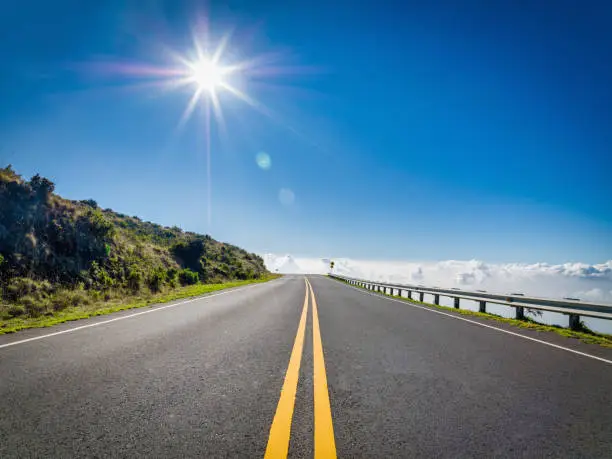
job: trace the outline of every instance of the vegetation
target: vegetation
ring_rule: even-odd
[[[61,309],[51,314],[46,314],[35,317],[26,315],[19,304],[6,307],[4,318],[0,321],[0,334],[11,333],[22,329],[40,327],[47,327],[61,323],[110,313],[128,309],[144,307],[156,303],[161,303],[198,296],[219,290],[256,283],[265,282],[280,277],[279,275],[270,274],[257,279],[236,281],[214,284],[204,284],[200,283],[172,290],[159,294],[153,294],[145,290],[137,296],[111,298],[106,301],[68,303],[65,309]],[[17,314],[11,315],[10,312],[12,308],[20,309]],[[72,297],[68,293],[68,298]]]
[[[102,210],[94,200],[71,201],[54,194],[55,184],[37,174],[27,182],[9,166],[0,170],[0,333],[38,322],[47,324],[62,317],[76,317],[118,307],[121,302],[159,301],[175,294],[210,291],[210,283],[221,288],[235,281],[252,281],[270,278],[262,258],[230,244],[221,243],[208,236],[184,231],[177,227],[168,228],[106,209]]]
[[[578,339],[586,343],[593,344],[597,344],[606,347],[612,348],[612,335],[603,334],[597,333],[591,330],[582,323],[580,331],[576,331],[556,325],[547,325],[539,323],[532,319],[527,317],[522,320],[505,318],[491,313],[484,313],[463,309],[457,309],[450,307],[432,304],[390,294],[378,292],[378,294],[389,296],[408,302],[464,315],[474,316],[484,319],[491,320],[537,331],[548,332],[553,332],[565,337]],[[354,286],[358,289],[364,287]]]

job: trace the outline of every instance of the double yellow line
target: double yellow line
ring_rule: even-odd
[[[303,350],[309,299],[309,294],[312,301],[313,357],[314,415],[314,457],[319,459],[328,458],[336,458],[336,451],[331,411],[319,323],[316,299],[310,282],[305,278],[306,289],[304,304],[280,397],[272,424],[265,454],[266,459],[286,458],[288,453],[292,419],[294,408],[301,361]]]

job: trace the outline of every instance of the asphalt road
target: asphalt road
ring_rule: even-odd
[[[512,329],[522,334],[586,353],[582,355],[469,322],[366,292],[326,278],[309,275],[313,296],[302,276],[287,276],[276,281],[233,290],[184,303],[131,311],[0,337],[0,457],[264,457],[283,457],[288,448],[289,457],[408,457],[612,457],[612,352],[567,339]]]

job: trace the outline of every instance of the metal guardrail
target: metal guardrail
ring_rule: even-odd
[[[612,320],[612,305],[599,303],[586,302],[576,299],[565,299],[561,300],[545,298],[529,297],[519,293],[507,295],[488,293],[482,290],[472,291],[467,291],[455,288],[430,288],[419,285],[395,284],[378,282],[331,274],[330,277],[345,281],[350,284],[358,286],[374,291],[392,294],[396,291],[398,296],[403,296],[402,292],[407,292],[407,298],[412,299],[413,292],[419,294],[418,300],[423,303],[425,294],[433,295],[433,304],[439,305],[440,296],[452,298],[454,307],[459,309],[461,299],[479,302],[479,312],[486,312],[486,304],[491,303],[514,307],[516,311],[516,318],[521,320],[525,318],[525,309],[541,310],[561,313],[569,316],[569,327],[574,330],[581,329],[580,316],[585,316]]]

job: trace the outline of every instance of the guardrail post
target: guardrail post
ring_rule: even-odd
[[[569,314],[569,328],[572,330],[580,330],[581,326],[580,321],[580,316],[577,314]]]
[[[354,279],[329,273],[330,277],[343,281],[350,285],[361,287],[370,291],[412,300],[416,300],[412,293],[419,292],[418,301],[423,302],[425,294],[433,295],[433,305],[440,305],[440,296],[451,298],[455,309],[460,309],[460,301],[462,297],[471,301],[475,301],[479,304],[478,312],[487,313],[487,303],[501,304],[515,308],[515,319],[520,320],[526,320],[526,310],[529,311],[532,303],[536,309],[555,311],[569,316],[569,330],[581,330],[583,325],[580,319],[582,314],[580,310],[575,309],[578,299],[572,298],[565,298],[561,300],[551,299],[539,302],[537,298],[526,298],[520,293],[515,293],[504,295],[489,294],[482,296],[478,292],[487,293],[483,290],[452,292],[460,289],[446,289],[417,286],[415,290],[394,285],[376,283],[366,280]],[[589,303],[580,303],[580,308],[584,310],[586,314],[594,317],[609,318],[611,309],[608,305]]]

